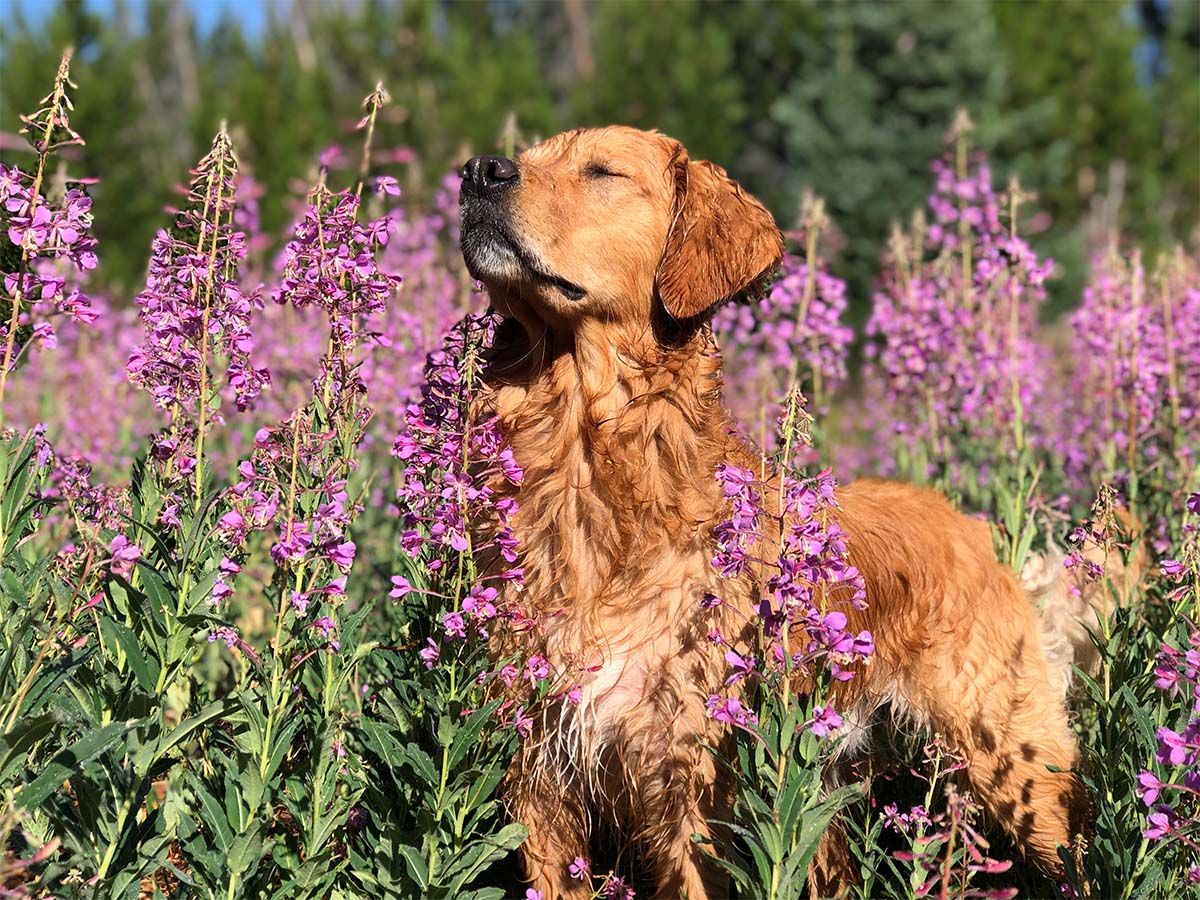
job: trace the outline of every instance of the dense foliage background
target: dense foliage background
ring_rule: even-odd
[[[220,122],[227,121],[245,166],[277,197],[309,173],[318,152],[341,137],[365,84],[390,84],[397,102],[379,122],[380,147],[410,149],[416,161],[395,167],[413,187],[424,182],[418,168],[449,169],[474,152],[501,146],[514,131],[526,141],[577,125],[620,123],[661,129],[681,139],[696,155],[723,163],[786,223],[795,219],[805,186],[825,195],[848,245],[839,266],[850,277],[854,320],[864,318],[871,269],[893,220],[906,216],[923,198],[922,181],[955,109],[965,107],[977,122],[979,146],[995,153],[1001,181],[1016,170],[1047,213],[1039,243],[1056,258],[1078,264],[1086,260],[1084,229],[1097,218],[1115,221],[1152,250],[1186,238],[1200,221],[1200,82],[1200,8],[1195,3],[977,0],[888,3],[808,2],[771,3],[488,0],[484,2],[271,2],[250,27],[231,12],[201,31],[187,3],[117,1],[103,7],[67,0],[32,18],[9,0],[0,37],[0,121],[12,122],[40,96],[64,45],[76,46],[75,74],[88,87],[76,122],[89,141],[70,167],[103,180],[96,188],[98,237],[110,246],[100,276],[129,288],[144,274],[142,255],[185,168],[198,157]],[[1073,303],[1081,283],[1072,275],[1052,286],[1051,314]],[[267,233],[277,233],[291,215],[282,204],[269,201],[262,210]],[[20,159],[10,140],[0,147],[0,159]]]

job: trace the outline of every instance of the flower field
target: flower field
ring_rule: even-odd
[[[458,177],[448,172],[425,205],[408,202],[397,154],[374,146],[375,121],[390,99],[381,85],[367,97],[352,140],[323,154],[304,197],[266,197],[222,130],[161,222],[136,296],[104,296],[88,279],[106,249],[92,238],[88,181],[60,166],[61,151],[74,143],[68,55],[48,96],[22,123],[31,151],[0,173],[0,762],[0,897],[539,898],[521,882],[515,854],[527,831],[504,815],[499,791],[508,763],[547,702],[578,703],[577,673],[492,650],[506,631],[539,628],[538,620],[499,600],[496,579],[522,584],[522,549],[508,528],[515,504],[503,488],[525,477],[493,421],[471,419],[495,319],[458,255]],[[725,360],[726,403],[764,453],[763,472],[719,468],[731,515],[715,531],[713,564],[726,576],[763,565],[762,647],[751,657],[727,648],[729,679],[710,688],[709,713],[737,733],[735,841],[721,853],[738,898],[804,896],[804,871],[833,815],[842,814],[863,879],[850,897],[1183,897],[1200,886],[1200,266],[1194,249],[1147,255],[1112,234],[1097,242],[1083,293],[1067,320],[1045,324],[1040,311],[1056,267],[1022,231],[1038,209],[1017,181],[998,186],[962,114],[930,168],[928,204],[896,227],[878,270],[870,318],[859,332],[844,323],[848,286],[837,274],[838,230],[819,198],[807,197],[788,236],[790,250],[763,303],[722,308],[713,322]],[[996,551],[1052,617],[1050,584],[1062,584],[1066,602],[1102,610],[1075,655],[1062,658],[1095,824],[1048,880],[990,825],[955,774],[965,763],[939,736],[904,727],[869,790],[855,780],[826,793],[821,774],[848,730],[828,691],[873,653],[873,638],[823,601],[829,585],[861,584],[845,556],[854,539],[829,521],[839,484],[867,474],[937,485],[963,509],[992,523]],[[648,896],[653,884],[616,835],[569,871],[597,897]],[[262,204],[295,207],[287,234],[262,233]],[[766,471],[783,473],[780,495],[791,526],[765,512]],[[757,560],[754,537],[769,528],[789,535],[777,560]],[[812,674],[817,690],[799,697],[781,688],[796,668]],[[487,578],[475,569],[482,551],[496,551],[510,568]]]

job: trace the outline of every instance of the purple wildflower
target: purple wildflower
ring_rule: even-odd
[[[229,225],[229,214],[237,200],[234,185],[237,165],[228,136],[221,131],[196,169],[189,189],[187,206],[177,216],[173,231],[161,230],[155,239],[146,287],[136,300],[145,329],[145,343],[132,351],[127,367],[130,380],[148,391],[159,408],[197,420],[203,431],[207,407],[214,392],[209,370],[218,354],[226,359],[226,377],[240,409],[246,408],[271,381],[267,370],[253,367],[248,356],[254,345],[250,333],[251,311],[261,302],[256,294],[246,295],[235,278],[238,264],[246,256],[245,235]]]
[[[426,645],[418,654],[423,661],[426,668],[432,668],[437,662],[440,657],[440,649],[438,645],[432,638],[426,639]]]
[[[759,419],[763,399],[778,401],[796,384],[816,398],[818,410],[822,410],[830,394],[847,379],[846,363],[854,331],[841,321],[847,307],[847,283],[829,273],[827,262],[819,256],[818,245],[831,229],[820,201],[808,195],[802,200],[800,243],[805,247],[802,255],[788,253],[783,259],[781,272],[764,298],[756,304],[725,305],[714,318],[713,327],[720,340],[724,358],[725,399],[739,420],[748,427]],[[759,435],[767,450],[774,450],[772,434]]]
[[[712,695],[708,699],[706,706],[711,717],[716,721],[741,727],[747,727],[758,723],[757,716],[751,711],[744,708],[740,700],[736,697],[730,697],[722,698],[716,695]]]
[[[1044,437],[1034,433],[1029,411],[1038,407],[1039,393],[1048,379],[1038,376],[1046,361],[1046,351],[1026,336],[1034,327],[1053,262],[1040,260],[1029,245],[1015,233],[1017,212],[1022,194],[1014,184],[1006,202],[994,190],[990,167],[980,154],[972,158],[964,151],[969,122],[957,122],[953,133],[962,150],[956,157],[954,148],[933,164],[936,186],[928,201],[933,222],[915,227],[912,235],[895,232],[889,247],[888,262],[866,331],[873,340],[867,347],[869,390],[895,424],[895,442],[912,458],[955,468],[980,440],[996,444],[1013,453]],[[1011,221],[1006,228],[1000,219],[1006,206]],[[929,470],[911,473],[921,479],[937,473]]]
[[[604,887],[604,896],[610,900],[634,900],[635,896],[635,892],[632,886],[628,884],[623,877],[615,876],[610,876]]]
[[[117,535],[109,546],[112,553],[111,569],[113,573],[127,578],[132,572],[135,565],[141,554],[140,548],[131,542],[123,535]]]
[[[843,727],[842,717],[830,707],[814,706],[813,715],[810,730],[818,737],[827,737],[833,732]]]
[[[447,637],[463,639],[467,637],[464,618],[462,614],[458,612],[453,612],[443,615],[443,626]]]
[[[89,300],[75,284],[78,275],[96,267],[95,241],[90,235],[92,202],[80,188],[63,186],[58,197],[43,193],[49,156],[62,147],[84,142],[70,126],[69,116],[72,106],[66,89],[73,86],[69,76],[71,51],[63,54],[51,93],[42,99],[39,110],[23,118],[25,125],[21,130],[37,154],[36,172],[30,173],[0,163],[0,228],[6,224],[7,239],[21,252],[15,271],[5,273],[0,285],[12,312],[0,325],[0,418],[2,422],[8,377],[16,362],[30,344],[21,344],[19,332],[23,317],[31,325],[32,343],[51,349],[56,345],[56,331],[44,317],[49,309],[67,316],[75,323],[90,323],[97,318]]]
[[[590,877],[590,865],[588,861],[582,857],[576,857],[573,862],[569,865],[569,874],[572,879],[583,881]]]
[[[219,626],[210,633],[207,640],[211,643],[215,642],[219,640],[224,642],[228,648],[232,649],[239,641],[239,637],[237,633],[233,628],[226,626]]]

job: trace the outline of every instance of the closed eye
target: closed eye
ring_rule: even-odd
[[[595,179],[612,177],[623,178],[630,177],[621,173],[613,171],[605,164],[598,162],[591,162],[585,168],[583,173],[586,177]]]

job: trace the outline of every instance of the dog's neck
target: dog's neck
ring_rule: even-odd
[[[700,329],[667,346],[648,329],[623,329],[614,324],[591,321],[567,331],[546,330],[536,338],[504,346],[504,329],[486,378],[496,387],[492,400],[503,434],[526,475],[516,494],[519,508],[514,526],[525,559],[526,577],[546,581],[545,589],[530,589],[532,597],[557,596],[567,602],[621,590],[622,572],[637,571],[643,560],[649,561],[693,547],[699,549],[724,511],[721,493],[713,474],[718,463],[748,452],[734,432],[721,402],[720,357],[708,329]]]

